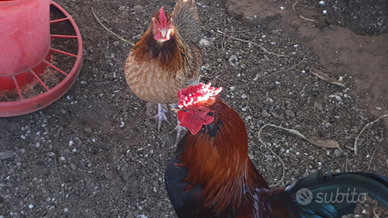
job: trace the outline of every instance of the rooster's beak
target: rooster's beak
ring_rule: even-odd
[[[179,109],[178,104],[176,104],[170,109],[173,111],[177,111],[175,112],[182,111],[187,111],[182,108],[180,108]]]

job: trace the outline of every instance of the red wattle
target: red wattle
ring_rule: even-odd
[[[191,133],[191,134],[195,135],[201,130],[202,126],[202,121],[196,116],[194,116],[186,112],[182,111],[178,111],[177,115],[180,122],[179,126],[180,125],[187,128]]]
[[[159,40],[161,38],[161,34],[162,33],[158,32],[154,35],[154,39],[157,40]]]

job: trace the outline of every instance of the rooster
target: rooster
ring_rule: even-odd
[[[160,131],[161,123],[165,119],[168,123],[162,104],[174,104],[178,101],[176,94],[180,89],[199,82],[199,76],[202,64],[203,53],[197,45],[200,39],[201,34],[200,29],[200,22],[195,2],[195,0],[178,0],[172,13],[165,11],[163,6],[152,16],[150,25],[147,30],[141,37],[131,50],[125,64],[125,77],[130,89],[141,99],[153,103],[158,103],[158,113],[155,117],[158,121],[158,131]]]
[[[250,218],[317,218],[321,217],[330,218],[338,218],[343,215],[353,213],[358,201],[363,198],[366,193],[381,202],[388,208],[388,178],[376,174],[359,172],[336,174],[332,175],[329,170],[321,169],[314,174],[300,180],[285,188],[270,188],[264,178],[257,171],[248,156],[248,139],[244,124],[238,113],[222,100],[218,95],[222,88],[215,88],[201,84],[178,91],[179,101],[177,105],[180,124],[189,130],[179,143],[174,157],[169,161],[165,173],[166,188],[171,202],[179,218],[208,218],[212,217],[223,218],[227,217]],[[336,196],[329,199],[323,197],[331,195]]]

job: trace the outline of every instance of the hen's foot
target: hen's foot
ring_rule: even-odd
[[[181,136],[185,134],[187,132],[187,128],[184,127],[179,125],[179,124],[180,123],[178,119],[178,123],[177,125],[173,130],[169,132],[170,134],[176,131],[177,133],[176,141],[175,142],[174,146],[178,146],[176,145],[178,144],[180,139],[181,139]]]
[[[158,114],[153,117],[154,119],[158,120],[158,132],[160,132],[161,125],[162,121],[166,121],[167,123],[171,125],[171,124],[168,120],[165,114],[166,110],[164,110],[162,104],[159,103],[158,106]]]

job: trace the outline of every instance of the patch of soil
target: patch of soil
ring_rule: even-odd
[[[212,43],[207,47],[202,47],[205,55],[201,82],[211,82],[215,86],[225,87],[221,96],[238,112],[245,122],[249,138],[249,155],[254,163],[270,184],[278,183],[282,176],[282,165],[271,149],[285,162],[285,177],[280,185],[289,185],[294,181],[314,172],[325,163],[335,172],[366,171],[388,176],[388,160],[387,131],[382,121],[376,122],[361,135],[358,145],[359,151],[356,156],[353,148],[355,139],[365,125],[374,120],[388,108],[383,95],[385,88],[381,69],[386,69],[384,56],[386,51],[377,42],[384,42],[386,36],[360,36],[342,27],[328,25],[323,22],[312,22],[299,18],[300,7],[305,7],[316,14],[321,8],[300,2],[295,13],[292,9],[293,2],[259,2],[265,16],[255,18],[255,1],[250,1],[252,21],[261,21],[250,27],[243,13],[231,12],[230,1],[197,1],[203,28],[202,34]],[[79,26],[84,42],[84,59],[82,71],[72,89],[62,98],[45,109],[28,115],[0,120],[0,152],[13,151],[13,157],[1,160],[0,175],[0,217],[176,217],[164,187],[164,170],[168,160],[174,151],[175,135],[167,133],[175,127],[163,122],[161,132],[157,133],[157,122],[147,120],[146,104],[130,91],[123,76],[124,63],[131,47],[107,32],[96,22],[91,11],[91,6],[103,23],[116,33],[134,42],[148,27],[151,15],[163,5],[170,12],[176,2],[172,0],[154,1],[57,0],[73,17]],[[268,123],[295,129],[309,137],[323,140],[328,139],[337,141],[341,149],[332,149],[316,147],[294,135],[272,128],[264,129],[262,137],[268,143],[267,147],[261,147],[257,135],[260,128]],[[345,88],[321,80],[309,73],[312,68],[320,69],[336,80],[342,76]],[[367,201],[358,208],[355,217],[372,217],[375,206],[374,201]],[[176,120],[175,115],[169,112],[168,117],[173,124]],[[381,107],[382,111],[371,114],[373,107]],[[373,87],[366,96],[371,100],[362,97],[368,87]],[[384,209],[379,217],[388,216],[388,211]],[[369,41],[358,41],[367,37]]]

